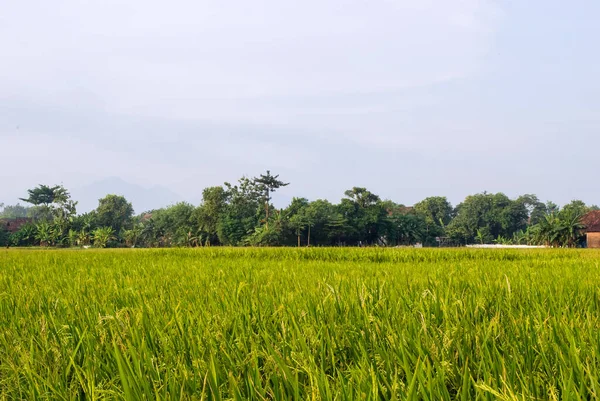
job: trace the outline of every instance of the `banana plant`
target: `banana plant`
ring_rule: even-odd
[[[105,248],[111,240],[115,239],[114,233],[114,229],[111,227],[100,227],[96,229],[92,232],[94,246],[100,248]]]
[[[78,234],[76,230],[70,229],[69,230],[67,236],[67,240],[68,244],[70,247],[74,247],[77,246]]]
[[[35,239],[40,242],[40,246],[45,247],[49,246],[51,244],[52,236],[52,228],[50,224],[46,221],[42,221],[36,225],[37,232],[35,235]]]

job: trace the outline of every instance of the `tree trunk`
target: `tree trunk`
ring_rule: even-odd
[[[266,214],[266,228],[268,229],[269,211],[269,191],[267,188],[267,196],[265,204]]]
[[[309,226],[308,229],[307,243],[307,247],[310,247],[310,236],[311,226]]]
[[[297,236],[298,242],[298,247],[302,246],[301,245],[300,233],[298,233],[298,238]]]

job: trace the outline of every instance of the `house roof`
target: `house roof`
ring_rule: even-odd
[[[11,233],[18,231],[21,227],[33,221],[33,219],[24,217],[22,218],[0,218],[0,227],[2,227]]]
[[[582,221],[582,222],[585,226],[587,232],[600,232],[600,210],[595,210],[597,211],[592,211],[583,216]]]

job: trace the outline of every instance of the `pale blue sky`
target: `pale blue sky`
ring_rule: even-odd
[[[600,51],[600,1],[482,0],[446,1],[418,0],[317,0],[291,1],[284,0],[118,1],[0,1],[0,150],[0,202],[13,203],[29,188],[39,183],[62,183],[80,197],[93,193],[93,183],[114,176],[139,187],[156,187],[197,204],[203,188],[269,169],[293,184],[281,191],[280,202],[292,196],[337,200],[351,186],[365,186],[383,197],[409,205],[429,195],[446,195],[455,204],[471,193],[503,191],[510,196],[531,192],[563,204],[574,198],[600,204],[600,187],[596,184],[600,162],[597,155],[600,144]],[[154,205],[147,199],[132,199],[134,204]]]

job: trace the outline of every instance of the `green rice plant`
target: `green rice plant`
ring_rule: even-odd
[[[600,252],[591,250],[384,249],[370,248],[206,248],[188,249],[53,250],[45,249],[7,249],[0,252],[0,399],[245,400],[596,400],[600,390]]]

